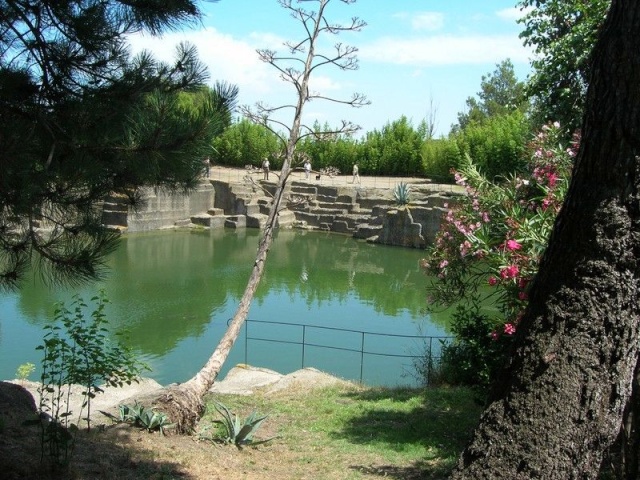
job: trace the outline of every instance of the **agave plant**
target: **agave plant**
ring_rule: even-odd
[[[249,416],[242,420],[236,414],[232,414],[228,408],[223,404],[219,402],[214,402],[214,408],[222,415],[222,420],[216,420],[213,422],[222,425],[224,432],[222,439],[225,443],[234,444],[239,447],[249,444],[255,444],[264,443],[272,439],[263,440],[259,442],[254,442],[253,437],[259,427],[268,416],[257,416],[256,411],[252,412]]]
[[[393,194],[396,204],[401,206],[409,204],[410,188],[409,184],[403,182],[399,182],[401,183],[396,184],[393,190]]]
[[[144,429],[150,432],[157,431],[164,435],[166,429],[172,428],[174,425],[170,423],[168,417],[163,413],[151,408],[146,408],[136,402],[133,406],[123,405],[119,405],[120,421],[130,423],[134,426]]]

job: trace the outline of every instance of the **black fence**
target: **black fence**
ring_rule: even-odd
[[[402,335],[314,325],[269,321],[247,320],[244,329],[244,363],[249,364],[258,350],[249,347],[256,342],[294,346],[300,352],[293,354],[299,359],[289,359],[301,368],[314,367],[326,372],[363,383],[367,375],[367,368],[375,369],[376,365],[366,366],[375,358],[396,359],[395,363],[391,362],[391,369],[399,362],[409,362],[416,378],[420,378],[421,383],[429,383],[432,369],[436,368],[440,361],[442,346],[451,341],[453,337],[447,336]],[[336,364],[334,356],[326,355],[332,351],[347,353],[350,357],[350,363],[354,363],[357,370],[353,373],[345,375]],[[407,368],[402,372],[397,372],[398,377],[411,375]],[[384,361],[385,367],[389,365],[389,361]],[[260,361],[260,366],[265,366],[264,361]],[[407,343],[412,343],[411,348],[407,347]],[[319,351],[325,352],[318,356]]]

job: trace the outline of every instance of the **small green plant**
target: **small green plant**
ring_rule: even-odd
[[[158,431],[165,436],[165,430],[173,427],[165,413],[157,411],[152,408],[146,408],[136,402],[133,406],[123,405],[119,406],[120,421],[132,424],[134,426],[151,432]]]
[[[397,205],[402,206],[409,204],[410,190],[410,186],[405,182],[401,182],[396,184],[393,190],[394,199]]]
[[[23,364],[20,364],[16,371],[16,378],[24,382],[31,375],[35,369],[35,365],[32,363],[28,362]]]
[[[136,381],[142,371],[148,368],[136,360],[131,350],[124,346],[120,340],[112,342],[108,335],[105,307],[108,301],[102,291],[91,300],[98,304],[90,315],[85,314],[87,306],[79,296],[73,296],[70,310],[62,303],[56,305],[55,322],[44,327],[45,333],[42,345],[35,348],[43,352],[39,411],[40,409],[41,443],[43,456],[47,448],[54,468],[67,467],[73,453],[78,426],[70,422],[73,414],[77,413],[79,422],[84,420],[90,429],[91,399],[103,390],[98,385],[120,386]],[[72,412],[69,407],[72,385],[82,385],[84,399],[79,412]],[[81,416],[86,408],[86,417]],[[123,334],[115,334],[119,337]]]
[[[233,444],[239,447],[250,444],[256,445],[262,443],[272,440],[272,438],[256,442],[252,438],[262,423],[269,415],[259,416],[254,411],[242,421],[236,414],[232,414],[228,408],[223,404],[219,402],[214,402],[214,408],[222,415],[222,420],[216,420],[213,422],[221,426],[222,434],[219,438],[226,443]]]

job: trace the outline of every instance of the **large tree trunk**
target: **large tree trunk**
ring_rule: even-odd
[[[622,426],[618,441],[613,447],[609,459],[612,468],[620,479],[629,480],[637,480],[640,476],[640,368],[640,362],[638,362],[634,375],[632,390],[632,395],[625,410]]]
[[[620,430],[624,411],[631,394],[638,353],[640,326],[639,303],[640,209],[640,3],[636,0],[614,0],[594,52],[594,63],[583,127],[583,137],[571,185],[563,208],[558,217],[537,277],[532,287],[529,307],[520,325],[511,363],[506,367],[468,447],[463,453],[451,479],[595,479],[598,475],[604,450],[614,442]]]

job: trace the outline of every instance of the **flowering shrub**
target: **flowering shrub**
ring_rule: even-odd
[[[529,145],[530,159],[527,170],[496,182],[490,182],[478,170],[468,156],[454,173],[456,182],[465,188],[467,195],[459,202],[449,207],[434,244],[422,262],[422,266],[437,277],[430,289],[432,303],[439,305],[451,305],[461,301],[470,304],[492,305],[494,314],[480,313],[479,309],[461,308],[454,317],[453,331],[458,340],[451,349],[471,341],[476,343],[482,339],[465,337],[456,324],[468,324],[470,315],[480,318],[484,328],[474,328],[475,335],[483,331],[495,342],[507,344],[516,331],[528,299],[528,287],[537,270],[556,216],[560,209],[568,186],[573,161],[580,138],[576,135],[568,148],[561,146],[559,123],[545,125]]]

